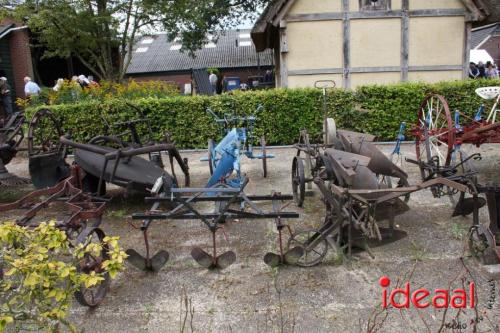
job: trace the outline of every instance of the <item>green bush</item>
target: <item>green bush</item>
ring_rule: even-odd
[[[170,132],[180,148],[205,148],[208,138],[221,139],[216,124],[205,111],[208,106],[220,115],[233,112],[239,115],[253,114],[259,104],[264,105],[264,110],[258,117],[255,132],[256,137],[265,134],[268,145],[292,144],[297,140],[300,129],[308,129],[313,137],[319,137],[322,129],[323,107],[323,93],[317,89],[274,89],[248,92],[238,92],[211,97],[203,96],[186,97],[176,96],[165,98],[140,98],[133,101],[152,121],[154,134],[158,139],[165,132]],[[476,88],[489,85],[500,85],[500,80],[467,80],[434,84],[416,83],[407,83],[388,85],[375,85],[359,87],[355,92],[336,89],[329,92],[327,100],[328,115],[335,118],[338,127],[374,134],[381,140],[393,140],[402,121],[408,122],[408,127],[416,123],[419,107],[426,94],[432,92],[444,95],[449,101],[451,111],[458,110],[472,115],[483,102],[474,92]],[[97,135],[105,133],[103,118],[109,122],[137,118],[137,112],[122,99],[108,99],[103,101],[89,101],[73,104],[55,105],[48,107],[63,120],[64,128],[71,131],[75,140],[84,142]],[[39,107],[27,109],[27,114],[33,114]],[[491,103],[485,103],[487,107],[491,107]]]

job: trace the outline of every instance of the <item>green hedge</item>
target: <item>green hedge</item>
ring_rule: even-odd
[[[264,105],[264,110],[258,117],[256,136],[265,135],[269,145],[290,144],[296,142],[300,130],[305,128],[309,130],[313,137],[319,137],[321,130],[323,108],[321,91],[316,89],[275,89],[251,92],[239,92],[212,97],[198,96],[193,97],[147,98],[133,101],[152,119],[154,133],[158,137],[166,131],[170,132],[180,148],[205,148],[208,138],[220,138],[217,127],[211,117],[204,112],[208,106],[220,114],[229,113],[232,109],[238,114],[252,114],[259,104]],[[419,106],[426,95],[431,92],[443,94],[448,100],[452,111],[457,109],[472,115],[483,102],[474,92],[476,88],[489,85],[500,85],[500,80],[467,80],[433,84],[415,83],[363,86],[354,91],[335,89],[328,94],[328,114],[336,119],[338,127],[371,133],[378,136],[379,140],[394,140],[401,121],[405,121],[410,125],[416,123]],[[49,106],[49,108],[63,120],[64,128],[71,131],[76,140],[84,142],[94,136],[105,133],[103,118],[110,122],[137,118],[136,111],[123,100],[115,99],[102,102],[88,102],[76,104]],[[29,115],[35,112],[39,107],[26,110]]]

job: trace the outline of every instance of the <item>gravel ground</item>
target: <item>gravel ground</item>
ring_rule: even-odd
[[[313,268],[283,267],[274,270],[266,266],[262,259],[266,252],[277,250],[277,234],[272,220],[228,221],[225,227],[229,241],[219,238],[222,248],[234,250],[237,254],[237,263],[222,271],[209,271],[199,267],[190,256],[191,247],[195,245],[205,247],[209,246],[210,234],[199,221],[154,221],[150,234],[153,252],[164,248],[170,252],[170,262],[158,273],[144,273],[130,266],[114,280],[107,297],[97,309],[89,310],[74,303],[70,317],[84,332],[181,332],[184,325],[184,332],[435,332],[444,324],[451,324],[454,317],[467,328],[462,332],[472,332],[471,319],[482,318],[478,326],[480,332],[500,332],[500,281],[496,282],[496,290],[490,287],[491,283],[478,262],[468,256],[465,250],[467,231],[472,218],[451,218],[452,206],[449,198],[434,199],[429,190],[413,194],[409,203],[411,209],[396,219],[397,228],[407,237],[372,248],[374,259],[365,252],[356,253],[352,259],[340,264],[336,255],[328,255],[323,263]],[[451,309],[446,312],[429,308],[418,311],[414,308],[401,310],[389,309],[383,312],[380,303],[383,295],[378,279],[387,275],[393,282],[390,287],[410,281],[413,289],[424,287],[432,291],[437,288],[461,288],[462,283],[473,278],[476,283],[478,312],[468,309],[461,311]],[[268,163],[269,175],[267,179],[262,178],[261,162],[244,160],[243,166],[251,181],[247,188],[246,194],[269,194],[273,190],[291,194],[290,171],[294,150],[286,148],[271,150],[277,157]],[[148,207],[137,198],[125,198],[121,190],[113,189],[114,197],[102,223],[107,234],[120,236],[123,248],[134,248],[144,253],[142,234],[129,225],[131,213],[144,211]],[[300,209],[292,205],[287,209],[300,212],[300,219],[287,221],[294,230],[313,228],[321,225],[324,209],[318,190],[313,187],[307,197],[304,208]],[[500,183],[500,146],[485,145],[473,150],[482,152],[483,158],[477,165],[483,183]],[[203,186],[209,176],[206,162],[198,162],[203,153],[184,153],[190,162],[192,186]],[[19,175],[27,175],[27,160],[18,157],[7,168]],[[31,189],[27,188],[0,192],[0,200],[7,203]],[[419,182],[417,167],[403,162],[403,168],[409,173],[411,185]],[[414,145],[403,145],[404,157],[414,158]],[[488,224],[487,210],[481,209],[481,220]],[[493,295],[496,300],[490,310],[487,302]],[[379,146],[386,153],[390,153],[391,146]],[[470,270],[470,276],[465,272],[464,266]],[[444,327],[443,333],[453,329]]]

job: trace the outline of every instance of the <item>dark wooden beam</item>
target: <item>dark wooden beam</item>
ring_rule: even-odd
[[[409,54],[409,16],[408,12],[409,8],[409,0],[402,0],[402,8],[401,31],[401,81],[408,81]]]
[[[350,72],[350,41],[351,37],[350,30],[350,20],[349,16],[350,8],[349,9],[350,4],[350,0],[343,0],[342,6],[343,14],[343,87],[346,89],[350,89],[351,85]]]
[[[464,40],[463,61],[463,77],[464,79],[468,78],[469,74],[470,53],[472,41],[471,42],[472,36],[472,23],[470,22],[466,22],[464,32]]]

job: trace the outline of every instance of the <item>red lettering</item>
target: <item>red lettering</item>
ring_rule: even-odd
[[[417,308],[421,309],[426,308],[430,306],[430,303],[428,302],[424,303],[420,303],[420,301],[424,300],[426,298],[430,295],[430,292],[427,290],[422,288],[417,290],[412,293],[412,302]]]
[[[451,307],[456,308],[454,309],[462,308],[466,308],[467,306],[467,296],[466,292],[462,289],[457,289],[453,291],[454,295],[451,298]],[[458,299],[460,301],[457,303]]]
[[[405,285],[405,289],[397,288],[392,291],[390,295],[390,301],[393,307],[398,308],[398,309],[405,308],[409,308],[410,298],[410,284],[407,282]],[[395,296],[397,295],[399,294],[404,295],[405,299],[403,303],[397,303],[395,300]]]
[[[435,292],[436,295],[432,298],[432,304],[436,309],[443,308],[448,308],[449,304],[449,295],[448,290],[442,289],[436,289]],[[438,303],[438,300],[442,300],[441,304]]]

